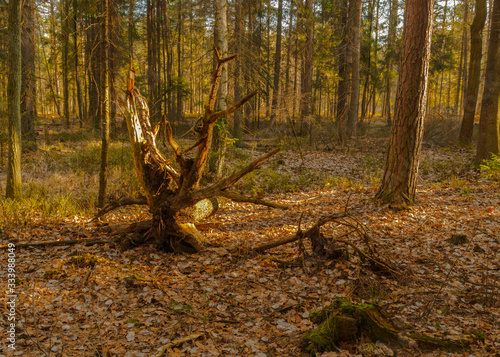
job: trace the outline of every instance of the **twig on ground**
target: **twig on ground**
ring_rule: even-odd
[[[186,342],[194,340],[204,335],[203,333],[196,333],[194,334],[188,335],[188,336],[176,339],[171,342],[164,345],[159,348],[151,357],[159,357],[163,356],[168,349],[173,347],[178,346]]]

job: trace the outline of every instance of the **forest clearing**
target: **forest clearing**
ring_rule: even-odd
[[[466,350],[452,351],[432,348],[415,342],[401,346],[366,340],[338,345],[341,352],[324,356],[402,356],[496,356],[500,347],[499,272],[500,190],[498,179],[472,167],[473,151],[424,143],[416,204],[402,209],[372,200],[379,185],[388,131],[383,122],[373,122],[367,137],[361,138],[350,149],[339,147],[318,132],[311,146],[304,138],[297,144],[293,138],[261,139],[244,149],[232,147],[228,155],[228,171],[259,155],[270,146],[282,146],[283,150],[260,169],[239,183],[238,189],[289,206],[286,211],[244,203],[225,202],[216,214],[196,225],[208,240],[208,248],[196,254],[173,254],[155,249],[153,245],[126,247],[127,234],[111,234],[109,227],[131,223],[151,216],[146,207],[127,207],[108,213],[100,222],[91,220],[95,212],[90,203],[96,192],[99,157],[98,144],[84,133],[47,130],[47,146],[43,144],[38,152],[26,155],[24,179],[29,191],[22,205],[5,201],[1,205],[2,244],[59,241],[62,245],[17,248],[16,253],[18,315],[17,356],[153,356],[157,349],[180,338],[200,336],[168,349],[169,356],[305,356],[300,343],[302,334],[313,327],[309,314],[340,297],[377,304],[389,312],[405,335],[416,333],[466,342]],[[294,235],[298,229],[307,230],[321,218],[347,210],[365,229],[380,258],[391,263],[398,273],[394,275],[375,269],[346,245],[350,259],[332,259],[314,254],[309,240],[304,240],[302,250],[297,241],[258,253],[252,250],[259,245]],[[116,141],[110,148],[110,195],[131,196],[138,187],[128,141]],[[346,240],[366,251],[365,241],[349,228],[337,222],[329,222],[320,229],[329,241]],[[103,244],[64,245],[64,240],[101,239]]]
[[[233,356],[265,357],[500,356],[500,0],[85,0],[0,0],[0,225],[2,312],[0,356],[88,357]]]

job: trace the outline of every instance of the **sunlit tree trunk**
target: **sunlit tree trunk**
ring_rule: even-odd
[[[35,51],[35,24],[34,20],[35,8],[35,4],[34,0],[25,0],[23,3],[22,16],[23,20],[22,33],[22,73],[21,96],[21,127],[23,140],[33,142],[36,140],[34,126],[37,115],[36,106],[36,94]]]
[[[278,0],[278,13],[276,35],[276,46],[274,60],[274,66],[273,89],[272,103],[271,118],[271,122],[273,125],[276,118],[276,113],[278,105],[279,90],[279,86],[281,69],[281,50],[282,28],[283,0]]]
[[[500,115],[499,111],[500,83],[500,0],[494,0],[491,18],[491,23],[488,52],[487,65],[485,75],[485,80],[484,91],[481,106],[481,112],[480,117],[478,143],[476,157],[476,161],[479,162],[490,157],[493,154],[498,155],[500,151]]]
[[[99,179],[99,189],[97,207],[103,207],[104,205],[108,172],[108,153],[110,137],[110,100],[109,77],[109,49],[110,45],[109,40],[109,0],[102,0],[102,12],[103,16],[102,25],[102,61],[101,65],[102,71],[101,94],[101,98],[102,128],[101,133],[102,137],[101,152],[101,163]]]
[[[22,196],[21,159],[21,116],[20,105],[22,74],[21,65],[21,1],[9,1],[8,8],[8,83],[7,91],[8,101],[8,159],[7,173],[6,192],[6,198],[18,198]]]
[[[418,175],[418,169],[423,131],[423,123],[425,115],[428,79],[434,0],[407,0],[406,5],[403,40],[400,67],[400,74],[396,99],[394,121],[392,129],[386,164],[381,186],[375,197],[391,203],[402,204],[410,204],[414,202]]]
[[[487,13],[487,7],[486,0],[476,0],[476,12],[475,17],[471,26],[471,51],[469,67],[468,84],[467,95],[465,99],[465,105],[459,140],[460,145],[470,145],[472,138],[475,113],[479,90],[481,69],[482,51],[482,32],[486,21]]]
[[[358,119],[359,98],[360,80],[360,40],[361,18],[362,0],[350,0],[348,20],[348,38],[350,42],[348,47],[349,51],[349,56],[348,54],[351,79],[350,83],[349,104],[347,126],[347,138],[350,138],[356,130],[356,126]]]
[[[301,83],[300,120],[299,131],[301,135],[306,134],[308,126],[309,116],[311,113],[312,104],[313,66],[314,38],[314,17],[313,8],[314,0],[306,0],[305,3],[304,13],[305,25],[305,36],[306,40],[305,47]]]
[[[62,24],[63,54],[62,52],[63,60],[62,64],[63,86],[63,108],[66,127],[69,128],[70,124],[69,96],[69,18],[70,0],[63,0],[61,5],[62,7],[62,16],[63,20]]]
[[[235,51],[240,57],[236,59],[234,67],[234,100],[239,101],[241,97],[241,65],[243,57],[242,50],[242,43],[243,39],[242,34],[242,28],[241,24],[242,18],[241,0],[235,0],[235,23],[234,27],[235,47]],[[236,111],[234,114],[234,118],[233,135],[236,140],[237,138],[236,146],[241,147],[243,146],[242,135],[242,120],[240,111]]]

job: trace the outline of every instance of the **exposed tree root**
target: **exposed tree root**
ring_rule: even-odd
[[[362,261],[367,261],[371,264],[374,271],[379,271],[393,275],[400,275],[398,269],[391,264],[382,260],[377,255],[364,226],[359,220],[349,214],[346,209],[345,211],[323,217],[315,224],[305,232],[301,230],[300,225],[297,231],[293,236],[287,237],[255,247],[253,251],[261,253],[269,249],[297,241],[301,241],[304,239],[310,239],[312,246],[314,256],[319,258],[328,259],[338,259],[347,258],[348,255],[346,249],[347,245],[352,248]],[[350,231],[340,237],[334,238],[330,241],[320,232],[320,228],[325,224],[330,222],[335,222],[351,229]],[[367,252],[361,249],[353,243],[341,238],[353,233],[357,234],[367,246]],[[345,247],[343,248],[337,244],[342,243]]]

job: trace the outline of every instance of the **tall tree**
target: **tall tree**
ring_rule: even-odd
[[[467,95],[465,99],[465,105],[459,139],[459,143],[462,145],[470,145],[472,137],[475,113],[479,90],[482,54],[482,34],[487,15],[487,7],[486,0],[476,0],[475,11],[475,17],[471,26],[471,49],[469,69]]]
[[[491,16],[491,23],[489,39],[488,55],[485,76],[485,80],[483,96],[482,100],[479,127],[479,133],[476,157],[476,161],[479,162],[490,157],[493,154],[497,155],[500,151],[500,115],[499,111],[500,83],[500,0],[494,0]]]
[[[8,85],[7,89],[8,101],[8,131],[9,135],[8,144],[8,160],[6,190],[6,198],[18,198],[22,196],[21,159],[21,112],[20,108],[21,90],[22,75],[21,64],[21,1],[9,1],[8,8],[8,34],[9,52],[8,59]]]
[[[400,204],[405,203],[410,204],[414,202],[418,175],[418,169],[423,131],[423,122],[425,117],[430,53],[434,0],[408,0],[406,3],[402,52],[400,63],[400,74],[396,99],[394,121],[392,129],[386,164],[381,186],[375,197],[388,202]]]
[[[62,7],[61,11],[62,15],[62,30],[63,54],[62,52],[63,59],[62,64],[63,86],[63,108],[65,120],[66,128],[70,126],[69,96],[69,70],[70,72],[69,63],[69,20],[70,0],[63,0],[61,5]]]
[[[349,53],[348,56],[349,70],[351,78],[350,85],[348,117],[347,122],[347,138],[350,138],[355,130],[358,119],[359,96],[360,82],[360,40],[361,20],[362,0],[350,0],[349,4],[348,25],[348,38],[350,41],[348,48]]]
[[[242,53],[242,43],[243,39],[242,32],[242,11],[241,0],[235,0],[235,23],[234,27],[235,47],[235,53],[237,53],[240,58],[236,58],[234,69],[234,100],[239,101],[241,97],[241,66],[243,54]],[[234,114],[233,137],[237,139],[236,146],[241,147],[243,146],[243,142],[241,112],[237,110]]]
[[[215,7],[215,32],[214,34],[215,46],[220,53],[220,57],[226,57],[228,52],[227,16],[227,0],[216,0]],[[226,149],[227,129],[227,117],[224,116],[218,119],[214,132],[215,148],[217,152],[215,163],[215,177],[221,177]],[[216,103],[216,109],[220,111],[225,111],[227,108],[228,84],[228,72],[225,66],[222,69],[218,96]],[[217,62],[217,58],[215,58],[215,65]]]
[[[304,135],[307,131],[309,116],[312,112],[312,103],[313,71],[314,38],[314,14],[313,10],[314,0],[306,0],[304,10],[305,38],[305,47],[302,70],[301,83],[301,92],[300,111],[301,117],[299,129],[300,134]]]
[[[99,179],[99,189],[97,207],[103,207],[104,205],[108,172],[108,155],[110,136],[110,99],[109,76],[109,53],[110,45],[109,40],[110,36],[109,27],[109,0],[102,0],[102,51],[102,61],[101,66],[102,70],[101,93],[101,98],[102,128],[101,133],[102,137],[101,152],[101,163]]]
[[[389,19],[387,52],[386,53],[386,78],[385,76],[386,83],[385,104],[386,108],[387,120],[388,125],[392,125],[391,110],[391,88],[392,90],[391,78],[393,69],[393,65],[396,54],[395,44],[397,27],[398,11],[398,0],[391,0],[391,5]]]
[[[33,142],[36,140],[34,126],[37,114],[36,105],[36,90],[35,57],[35,4],[34,0],[23,0],[22,17],[22,45],[21,49],[22,57],[22,72],[21,95],[21,127],[23,140]]]
[[[337,49],[338,73],[339,78],[337,94],[336,115],[339,126],[339,139],[343,144],[346,138],[347,116],[347,110],[346,112],[349,88],[349,74],[347,62],[348,60],[347,56],[348,52],[347,48],[348,44],[347,32],[348,4],[347,0],[340,0],[340,25],[341,37],[342,39]]]
[[[274,122],[278,105],[279,87],[281,67],[281,51],[282,29],[283,0],[278,0],[278,15],[277,20],[276,39],[276,43],[274,61],[273,91],[272,102],[271,118],[271,122]]]

